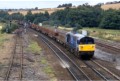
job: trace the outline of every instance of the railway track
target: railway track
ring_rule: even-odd
[[[87,61],[84,61],[84,64],[83,61],[79,60],[81,59],[77,60],[77,58],[71,57],[71,59],[73,59],[76,63],[77,65],[81,65],[78,67],[82,67],[82,69],[88,70],[86,68],[91,68],[100,78],[98,79],[102,78],[102,80],[107,80],[105,81],[114,80],[119,81],[120,79],[120,77],[114,73],[112,72],[108,69],[103,66],[97,62],[95,61],[97,60],[92,60],[88,61],[88,62]],[[91,63],[88,63],[89,62],[92,62],[92,64],[96,65],[95,66],[95,67],[91,65],[89,64]],[[101,72],[99,69],[105,70]],[[97,66],[97,69],[94,68]],[[91,73],[93,76],[92,72]],[[103,74],[106,73],[105,75]],[[109,75],[111,76],[106,76]],[[59,45],[60,45],[60,44],[59,43]],[[62,45],[61,44],[61,46],[62,46]],[[61,49],[62,49],[62,48],[61,47]],[[63,50],[64,50],[64,49],[63,48]],[[70,58],[70,55],[69,56]],[[89,72],[90,71],[88,71],[88,72]],[[90,78],[91,78],[91,77],[90,76]]]
[[[14,48],[12,55],[10,59],[10,62],[8,68],[6,72],[6,74],[4,78],[4,81],[15,80],[20,80],[21,81],[22,79],[23,64],[23,42],[22,44],[23,41],[21,37],[17,36],[16,36]]]
[[[75,62],[71,59],[60,49],[59,48],[59,47],[55,45],[55,44],[50,41],[49,40],[49,39],[42,35],[43,34],[37,33],[41,38],[40,39],[42,38],[42,40],[55,54],[60,60],[60,61],[65,67],[76,81],[81,80],[87,80],[91,81],[91,80],[84,71],[80,68],[79,67],[79,66],[75,64]],[[33,31],[32,29],[31,31]]]
[[[106,41],[102,40],[95,39],[95,42],[98,46],[103,47],[106,49],[110,50],[108,51],[113,51],[117,53],[119,53],[120,51],[120,45],[119,44]]]
[[[99,63],[93,60],[92,61],[92,62],[100,67],[113,76],[115,79],[120,80],[120,77],[115,74],[105,67],[103,66]]]
[[[42,36],[42,41],[43,39],[44,43],[46,43],[48,47],[52,49],[52,50],[58,57],[61,61],[66,67],[71,74],[74,78],[76,80],[91,80],[91,79],[88,75],[83,69],[84,67],[82,69],[81,66],[77,66],[79,65],[75,62],[74,63],[75,59],[71,59],[68,55],[67,57],[67,54],[66,54],[56,45],[52,42],[51,43],[51,39],[50,41],[47,37],[44,37],[44,35],[37,33],[41,38]],[[86,70],[86,68],[90,68],[93,72],[94,70],[94,74],[95,73],[103,80],[107,81],[114,80],[119,81],[120,79],[120,77],[113,73],[109,70],[93,60],[89,61],[85,61],[81,64],[83,64],[83,67],[84,65]],[[80,78],[81,75],[77,75],[80,73],[80,70],[83,74],[82,73],[82,78]],[[84,76],[86,77],[83,77],[83,75],[84,73]],[[72,61],[73,64],[71,64]],[[80,62],[78,63],[80,64]],[[77,68],[75,68],[76,66]],[[78,68],[78,70],[76,69]]]
[[[66,67],[71,74],[75,79],[75,80],[79,81],[77,80],[92,80],[86,75],[87,74],[83,72],[68,56],[67,57],[65,53],[54,44],[51,42],[46,38],[42,35],[41,36],[44,42],[45,43],[49,46],[48,47],[52,49],[53,52],[54,50],[54,52],[62,62]]]
[[[120,77],[115,74],[103,66],[101,65],[97,62],[93,60],[89,60],[91,61],[84,61],[85,64],[90,68],[98,75],[102,78],[103,78],[103,80],[107,81],[116,80],[114,81],[119,81],[120,79]]]
[[[95,61],[97,60],[91,60],[87,62],[87,60],[86,62],[85,60],[83,64],[83,60],[82,62],[79,58],[79,61],[78,59],[73,57],[72,55],[71,57],[69,53],[69,57],[75,61],[77,65],[81,65],[78,67],[82,67],[83,70],[84,68],[86,72],[87,70],[87,68],[91,68],[100,78],[97,79],[103,78],[101,79],[103,80],[107,80],[105,81],[114,80],[119,81],[120,79],[120,77],[113,72],[112,72],[108,69],[97,62]],[[93,62],[91,63],[95,65],[95,67],[90,65],[90,63],[87,63],[89,62]],[[102,72],[98,70],[96,70],[99,69],[105,70]],[[105,76],[103,72],[107,73]],[[61,48],[62,50],[67,51],[65,50]],[[106,76],[106,75],[110,75],[111,76]],[[96,68],[95,70],[96,65],[97,67],[97,69]],[[92,75],[93,75],[91,71],[90,71]],[[91,76],[90,78],[92,78]],[[62,46],[62,45],[61,44],[61,46]],[[60,46],[59,45],[59,47],[60,47]],[[89,72],[89,71],[88,70],[88,72]],[[97,77],[97,76],[96,75],[96,77]],[[112,77],[112,78],[111,79],[111,77]],[[96,78],[95,77],[95,79],[96,79]]]

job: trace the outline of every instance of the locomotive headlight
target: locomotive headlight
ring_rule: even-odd
[[[79,46],[79,51],[82,50],[83,50],[84,46],[79,45],[81,46]]]
[[[95,46],[92,46],[92,48],[95,48]]]
[[[81,46],[81,49],[83,49],[83,46]]]

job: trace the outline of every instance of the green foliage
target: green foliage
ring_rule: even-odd
[[[72,7],[72,3],[68,3],[70,4],[63,4],[58,6],[57,8],[66,7]]]
[[[0,18],[0,22],[5,23],[6,23],[6,20],[4,18]]]
[[[51,14],[50,18],[51,22],[52,20],[54,24],[62,25],[68,27],[77,27],[76,24],[79,25],[81,26],[79,27],[99,27],[107,29],[120,29],[120,10],[112,10],[112,9],[105,11],[104,12],[101,8],[102,3],[98,4],[94,6],[91,6],[87,4],[89,3],[84,3],[86,4],[81,5],[76,8],[67,8],[64,10],[60,10],[55,12]],[[76,31],[76,28],[75,29]]]
[[[7,38],[7,34],[0,34],[0,48],[3,46],[4,42],[8,41],[10,39]]]
[[[1,29],[2,34],[3,33],[6,32],[7,33],[11,33],[16,29],[18,28],[18,25],[14,23],[11,23],[11,26],[7,24]]]
[[[42,58],[41,61],[42,64],[47,64],[47,60],[44,58]]]
[[[59,21],[58,24],[63,25],[67,25],[73,27],[75,27],[77,23],[78,24],[79,24],[83,27],[87,27],[85,26],[90,27],[97,27],[98,26],[100,22],[100,18],[101,14],[100,12],[102,11],[101,8],[97,7],[92,7],[86,4],[82,6],[80,6],[77,8],[67,8],[64,10],[57,11],[52,14],[51,13],[50,19],[54,21],[57,21],[55,20]]]
[[[65,24],[65,27],[72,27],[68,24]]]
[[[32,52],[35,53],[40,53],[42,49],[41,49],[37,43],[38,42],[32,41],[29,45],[27,49],[27,50]]]
[[[46,10],[44,15],[46,18],[47,21],[49,18],[49,14]]]
[[[10,15],[13,20],[23,20],[24,18],[24,16],[20,13],[14,13]]]
[[[63,25],[68,24],[66,23],[67,19],[66,17],[69,10],[70,9],[66,9],[64,10],[60,10],[55,12],[51,14],[50,19],[51,20],[55,21],[54,22],[54,24]]]
[[[43,21],[43,25],[49,25],[50,23],[50,21]]]
[[[32,22],[33,22],[34,18],[34,17],[31,11],[29,10],[27,13],[26,17],[25,15],[25,20]]]
[[[0,11],[0,18],[7,18],[5,17],[9,16],[8,12],[2,11]]]
[[[51,67],[49,66],[48,66],[44,68],[44,72],[50,75],[51,74],[53,74],[53,71]]]
[[[107,29],[95,28],[89,28],[87,27],[79,30],[87,30],[89,32],[90,36],[91,36],[104,39],[111,40],[115,41],[120,42],[120,30]]]
[[[42,17],[38,17],[34,19],[33,23],[37,24],[42,22],[46,20],[47,20],[45,16],[40,16]]]
[[[54,20],[50,20],[49,23],[49,25],[54,26],[55,22]]]
[[[107,29],[120,29],[120,10],[116,11],[118,10],[107,10],[109,11],[104,12],[102,20],[99,27]]]
[[[44,21],[48,21],[49,19],[49,14],[46,10],[45,13],[40,13],[32,14],[32,12],[30,11],[28,11],[26,17],[25,15],[25,20],[32,22],[36,24],[37,24]]]
[[[73,29],[72,31],[76,32],[80,29],[82,29],[82,26],[80,24],[76,24],[76,25]]]

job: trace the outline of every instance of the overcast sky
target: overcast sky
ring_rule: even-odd
[[[94,5],[98,3],[103,3],[115,1],[120,1],[120,0],[0,0],[0,9],[7,9],[12,8],[16,9],[23,8],[33,8],[38,7],[39,9],[42,8],[54,8],[58,6],[60,4],[71,3],[76,6],[86,3],[89,3],[90,5]]]

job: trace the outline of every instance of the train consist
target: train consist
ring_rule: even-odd
[[[94,39],[83,34],[81,34],[74,32],[70,31],[72,32],[63,33],[56,30],[58,29],[53,29],[55,30],[48,28],[44,27],[33,24],[31,24],[30,28],[31,26],[31,28],[36,30],[52,38],[63,45],[64,46],[75,55],[79,58],[84,59],[90,59],[94,56],[95,46]]]

